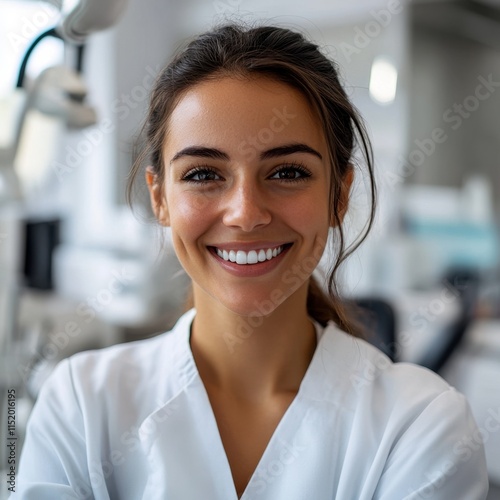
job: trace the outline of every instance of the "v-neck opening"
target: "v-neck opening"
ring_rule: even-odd
[[[256,481],[256,476],[258,472],[265,464],[268,457],[282,433],[287,421],[292,419],[293,415],[300,408],[299,404],[307,390],[308,382],[312,375],[320,351],[319,347],[324,329],[317,321],[309,317],[315,328],[316,338],[316,347],[296,394],[286,409],[271,435],[250,477],[241,496],[238,495],[227,453],[222,438],[217,420],[204,383],[198,370],[190,344],[192,331],[192,325],[196,312],[192,309],[192,315],[188,325],[186,339],[189,358],[189,372],[195,375],[195,378],[201,387],[210,416],[211,423],[214,427],[217,434],[217,445],[224,461],[224,472],[232,488],[234,500],[248,500],[253,483]]]

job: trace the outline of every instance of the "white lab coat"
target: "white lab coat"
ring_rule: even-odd
[[[468,404],[463,396],[431,371],[406,363],[393,364],[378,349],[341,331],[331,322],[325,329],[316,323],[318,346],[296,396],[274,433],[243,495],[243,499],[287,500],[452,499],[480,500],[486,497],[488,485],[484,453]],[[236,500],[237,496],[229,466],[208,397],[196,367],[189,344],[190,326],[195,313],[193,308],[180,318],[171,332],[150,339],[79,354],[61,362],[42,389],[30,421],[21,460],[17,494],[11,498],[46,500],[94,498],[98,499]]]

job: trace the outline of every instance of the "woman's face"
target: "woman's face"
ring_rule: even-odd
[[[298,290],[307,287],[310,275],[320,259],[326,243],[329,225],[328,197],[330,176],[327,146],[320,124],[303,95],[285,84],[263,77],[244,79],[226,77],[217,80],[205,81],[189,89],[181,98],[170,117],[164,146],[165,180],[162,186],[156,184],[154,175],[149,172],[147,178],[154,204],[159,201],[161,206],[156,212],[160,222],[171,227],[174,248],[182,265],[193,281],[195,306],[202,300],[217,302],[240,315],[268,314]]]

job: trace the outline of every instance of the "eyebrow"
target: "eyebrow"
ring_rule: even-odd
[[[321,154],[319,152],[307,145],[302,143],[291,143],[266,150],[260,153],[260,160],[264,160],[292,154],[300,152],[303,153],[308,153],[316,156],[320,159],[323,159]],[[169,163],[171,163],[182,157],[190,156],[220,160],[228,160],[230,159],[228,154],[218,149],[201,146],[189,146],[176,153]]]

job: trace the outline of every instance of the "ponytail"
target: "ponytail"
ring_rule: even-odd
[[[329,296],[324,292],[314,276],[310,277],[307,300],[307,309],[309,316],[325,327],[329,321],[333,321],[340,329],[351,334],[356,337],[364,338],[362,324],[356,318],[356,307],[352,304],[340,299],[340,297]]]

